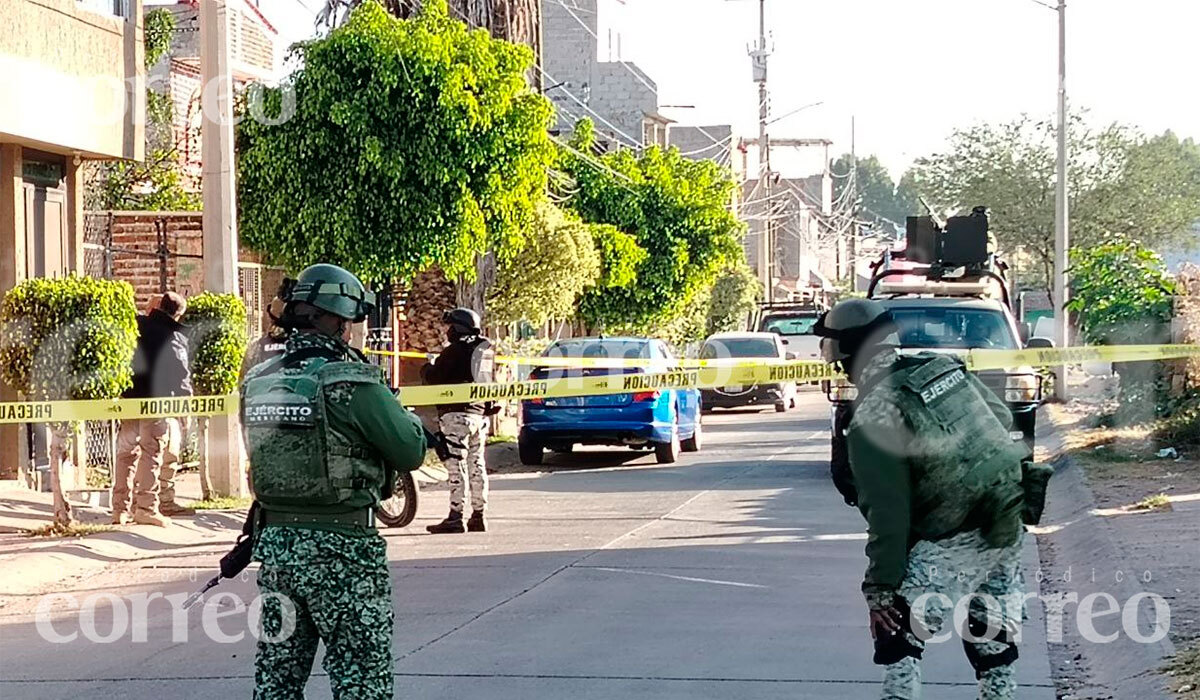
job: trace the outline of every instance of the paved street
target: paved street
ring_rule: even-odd
[[[445,515],[445,492],[428,493],[417,524],[388,534],[397,616],[395,648],[398,697],[504,700],[555,698],[877,698],[879,670],[871,664],[865,609],[857,588],[865,565],[863,524],[857,511],[844,506],[827,479],[827,404],[817,392],[804,391],[802,407],[790,413],[722,413],[708,417],[705,450],[667,468],[620,450],[551,457],[552,473],[506,475],[494,480],[492,533],[428,537],[423,526]],[[171,609],[162,601],[151,603],[148,642],[132,643],[128,634],[108,645],[81,640],[54,646],[39,638],[26,600],[0,609],[0,692],[4,700],[66,698],[183,698],[248,697],[252,683],[253,641],[219,644],[204,637],[198,605],[187,620],[188,642],[172,643]],[[195,588],[188,575],[208,576],[217,550],[206,549],[129,568],[115,567],[84,582],[82,594],[108,590],[122,596],[154,590],[170,595]],[[973,678],[957,640],[933,647],[926,660],[927,698],[972,698]],[[1021,664],[1022,698],[1054,698],[1039,618],[1026,625]],[[229,635],[246,630],[245,615],[232,615],[221,623]],[[311,680],[309,697],[329,697],[324,676]],[[68,614],[55,627],[62,634],[79,628],[78,614]],[[253,584],[237,582],[219,588],[252,597]],[[112,625],[103,605],[95,626],[104,634]]]

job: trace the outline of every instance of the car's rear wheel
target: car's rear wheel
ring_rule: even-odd
[[[655,454],[657,463],[662,464],[670,464],[675,462],[678,458],[681,448],[680,440],[677,434],[673,434],[671,439],[667,442],[655,443]]]
[[[692,436],[682,441],[680,445],[683,452],[697,452],[701,450],[703,442],[703,433],[701,421],[697,418],[694,432]]]
[[[533,466],[542,465],[544,456],[544,448],[542,444],[534,440],[525,438],[518,441],[518,451],[520,460],[524,465]]]

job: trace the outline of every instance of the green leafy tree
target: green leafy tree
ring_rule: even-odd
[[[1169,342],[1175,284],[1158,254],[1130,240],[1115,237],[1100,245],[1073,249],[1071,257],[1072,298],[1067,307],[1077,315],[1086,342],[1098,344],[1153,344]],[[1121,377],[1115,421],[1124,425],[1141,424],[1152,420],[1168,408],[1163,362],[1156,361],[1115,363],[1114,368]]]
[[[1182,141],[1169,132],[1151,139],[1118,124],[1093,131],[1077,116],[1069,126],[1072,241],[1084,247],[1101,243],[1108,235],[1120,235],[1157,249],[1195,246],[1195,237],[1188,233],[1200,214],[1200,148],[1190,140]],[[900,184],[910,192],[926,197],[935,209],[968,211],[974,205],[987,205],[992,211],[992,223],[1002,252],[1021,251],[1033,264],[1021,274],[1047,287],[1054,256],[1055,133],[1053,123],[1024,117],[1006,124],[985,124],[953,132],[946,151],[918,160]]]
[[[124,282],[72,276],[58,279],[35,278],[23,282],[7,292],[0,307],[0,374],[5,382],[31,401],[92,400],[117,398],[132,385],[132,360],[137,340],[136,311],[133,288]],[[67,525],[71,522],[70,507],[63,495],[60,477],[62,465],[67,458],[73,431],[68,423],[52,423],[51,427],[50,474],[56,524]]]
[[[561,166],[574,180],[576,189],[568,195],[567,205],[591,223],[610,224],[631,237],[647,254],[637,267],[636,280],[626,287],[594,289],[583,296],[580,306],[581,318],[592,327],[648,327],[672,320],[691,305],[696,293],[710,286],[724,265],[741,254],[742,225],[728,208],[736,186],[729,172],[708,161],[691,161],[680,156],[677,150],[665,151],[653,146],[639,155],[625,149],[598,156],[588,156],[590,125],[586,120],[577,127],[573,148],[562,155]]]
[[[833,196],[835,201],[848,197],[856,197],[858,201],[857,210],[861,219],[874,221],[878,227],[892,234],[904,225],[905,217],[919,213],[907,208],[889,172],[875,155],[854,159],[848,153],[831,162],[831,171],[834,176],[834,187]],[[847,193],[846,190],[853,186],[857,193]]]
[[[298,45],[299,67],[281,88],[264,90],[266,113],[277,114],[286,89],[295,92],[295,115],[278,125],[250,119],[241,122],[238,133],[241,234],[244,242],[273,261],[295,270],[319,261],[337,262],[368,280],[404,280],[437,265],[451,278],[474,278],[476,255],[491,250],[502,264],[519,250],[546,186],[547,167],[554,154],[547,130],[553,114],[549,101],[529,89],[523,76],[534,60],[530,49],[495,39],[448,16],[445,0],[429,0],[414,20],[395,19],[376,3],[362,3],[329,37]]]
[[[590,224],[589,229],[600,260],[600,275],[596,285],[601,290],[628,287],[636,281],[638,269],[648,256],[647,252],[638,245],[634,237],[624,233],[613,226],[605,224]]]
[[[1160,255],[1130,240],[1118,238],[1102,244],[1085,248],[1074,248],[1071,253],[1072,298],[1067,308],[1078,315],[1079,324],[1086,341],[1095,344],[1148,344],[1166,342],[1169,338],[1169,322],[1172,314],[1175,285]]]
[[[549,320],[569,319],[575,315],[576,302],[585,289],[596,284],[601,274],[600,257],[588,225],[547,202],[539,205],[534,225],[523,248],[509,261],[499,267],[487,304],[491,321],[508,324],[523,320],[538,327]]]
[[[724,272],[715,282],[709,295],[710,299],[706,330],[706,336],[716,333],[740,329],[750,313],[755,309],[761,297],[762,291],[761,285],[753,271],[742,259]]]

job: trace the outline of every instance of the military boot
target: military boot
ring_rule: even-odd
[[[433,525],[427,526],[427,531],[432,534],[450,534],[465,533],[467,529],[463,521],[462,512],[451,510],[447,518],[441,522]]]
[[[486,532],[487,528],[483,510],[474,510],[467,522],[467,532]]]

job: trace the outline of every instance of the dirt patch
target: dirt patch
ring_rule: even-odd
[[[1176,697],[1200,699],[1200,600],[1200,559],[1196,545],[1200,540],[1200,448],[1166,445],[1156,440],[1151,428],[1105,428],[1104,407],[1101,403],[1075,402],[1067,406],[1050,407],[1050,417],[1062,432],[1065,450],[1082,470],[1096,500],[1095,514],[1105,518],[1111,528],[1120,560],[1112,563],[1125,576],[1136,577],[1144,591],[1162,596],[1171,608],[1170,640],[1181,650],[1163,672],[1168,675]],[[1101,697],[1086,694],[1087,669],[1072,666],[1086,661],[1074,653],[1056,660],[1055,671],[1072,698]],[[1112,576],[1118,572],[1097,570],[1094,574]],[[1056,558],[1052,550],[1045,553],[1051,561]]]
[[[1164,671],[1171,679],[1171,689],[1180,700],[1200,700],[1200,642],[1196,642],[1189,647],[1178,652]]]

